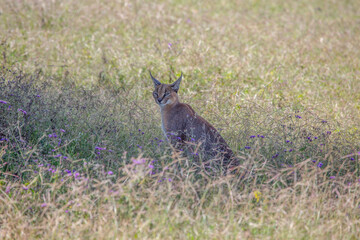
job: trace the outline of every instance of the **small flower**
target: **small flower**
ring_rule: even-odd
[[[335,176],[330,176],[330,179],[335,179]]]
[[[107,173],[108,175],[112,175],[114,173],[112,171],[108,171]]]
[[[194,142],[196,140],[193,138],[189,139]]]
[[[106,150],[106,147],[103,148],[99,147],[96,146],[95,149],[98,150]]]
[[[289,143],[290,141],[291,140],[286,140],[286,143]]]
[[[327,123],[327,121],[325,120],[320,121],[323,123]]]
[[[289,149],[289,152],[292,152],[293,150],[294,149]]]
[[[9,193],[11,188],[12,187],[8,186],[5,191],[5,193]]]
[[[41,203],[41,207],[46,207],[47,205],[47,203],[43,203],[42,205]]]
[[[18,111],[22,112],[25,116],[27,113],[26,111],[22,109],[18,109]]]
[[[327,131],[327,134],[330,135],[331,133],[331,131]]]
[[[301,119],[302,117],[298,115],[295,115],[296,118]]]
[[[6,101],[0,100],[0,103],[4,104],[8,104]]]
[[[36,95],[36,97],[40,98],[41,96],[40,95]]]
[[[168,43],[168,48],[170,49],[172,47],[172,43]]]
[[[172,182],[172,179],[170,178],[167,179],[169,180],[167,181]]]
[[[61,132],[65,133],[66,131],[64,129],[60,129]]]
[[[261,197],[261,192],[257,190],[254,192],[254,197],[256,198],[256,202],[260,202],[259,201]]]
[[[351,157],[350,160],[354,161],[356,159],[353,157]]]
[[[249,146],[245,146],[245,149],[251,149],[251,147]]]
[[[11,109],[11,105],[9,105],[8,108],[9,111]]]
[[[150,164],[147,166],[151,169],[155,168],[153,167],[155,166]]]
[[[63,156],[60,154],[56,155],[53,157],[57,158]]]
[[[317,165],[317,167],[321,168],[323,165],[323,163],[319,162]]]
[[[251,135],[250,138],[255,138],[256,136],[255,135]]]

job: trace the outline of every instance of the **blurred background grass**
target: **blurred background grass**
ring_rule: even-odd
[[[29,0],[0,0],[0,61],[1,67],[0,100],[8,102],[0,105],[0,168],[3,172],[0,178],[1,201],[0,236],[7,238],[51,237],[66,238],[105,238],[121,236],[125,238],[262,238],[288,239],[293,238],[328,238],[357,237],[359,227],[359,182],[360,64],[360,1],[279,1],[169,1]],[[239,179],[211,178],[195,171],[191,162],[174,156],[162,140],[159,109],[151,97],[153,86],[148,74],[149,68],[163,83],[171,82],[183,72],[184,77],[179,94],[181,100],[189,104],[216,127],[243,161],[242,168],[250,169],[249,175]],[[155,166],[156,174],[149,176],[148,171],[132,165],[133,161],[142,161],[146,158],[146,166]],[[54,231],[60,222],[62,232]],[[172,165],[178,161],[181,168]]]

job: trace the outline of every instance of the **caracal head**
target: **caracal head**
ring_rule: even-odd
[[[152,75],[150,71],[150,75],[153,81],[155,89],[154,88],[153,95],[155,101],[162,109],[166,106],[170,106],[170,105],[178,103],[178,97],[177,93],[179,89],[180,83],[182,79],[182,72],[180,77],[174,83],[170,84],[163,84],[155,78]]]

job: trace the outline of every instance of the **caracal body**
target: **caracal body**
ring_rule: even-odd
[[[192,154],[198,151],[208,158],[216,158],[222,162],[224,166],[228,167],[237,165],[238,163],[232,151],[226,142],[215,128],[207,121],[195,112],[190,105],[179,102],[178,92],[182,76],[178,80],[171,84],[163,84],[152,76],[150,72],[155,88],[153,94],[155,101],[160,107],[162,124],[162,129],[166,137],[174,147],[180,150],[181,149],[193,151]]]

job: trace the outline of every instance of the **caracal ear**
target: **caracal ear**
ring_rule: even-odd
[[[161,82],[157,80],[157,79],[153,77],[150,70],[149,71],[149,72],[154,84],[155,89],[157,87],[155,86],[161,85]]]
[[[175,82],[170,85],[173,90],[177,93],[179,89],[182,78],[182,72],[181,75]]]

